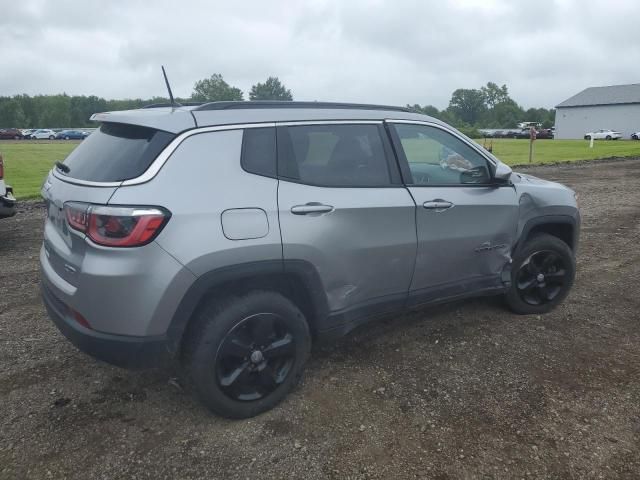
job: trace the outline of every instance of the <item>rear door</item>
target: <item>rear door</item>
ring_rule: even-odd
[[[518,204],[515,189],[510,185],[496,186],[492,179],[493,165],[475,146],[453,132],[439,125],[399,121],[388,124],[397,150],[404,179],[417,205],[416,218],[418,241],[417,259],[411,287],[410,304],[420,304],[444,298],[498,288],[502,287],[501,274],[510,260],[510,253],[515,240],[518,217]]]
[[[278,144],[279,208],[284,260],[304,260],[315,267],[323,284],[332,318],[345,319],[337,313],[344,313],[352,320],[374,312],[382,313],[395,310],[405,303],[416,255],[415,205],[408,191],[402,184],[382,122],[315,122],[278,125]]]

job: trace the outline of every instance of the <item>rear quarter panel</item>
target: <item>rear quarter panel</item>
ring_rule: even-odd
[[[110,204],[152,205],[166,207],[173,216],[156,240],[160,246],[197,276],[222,267],[259,260],[282,260],[282,250],[277,212],[277,180],[245,172],[240,165],[240,156],[243,131],[239,129],[195,134],[185,139],[154,178],[145,184],[119,187],[110,200]],[[236,240],[225,237],[221,221],[223,212],[231,209],[260,209],[265,212],[267,220],[266,232],[259,238]]]

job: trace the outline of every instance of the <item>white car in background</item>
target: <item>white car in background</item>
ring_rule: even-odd
[[[622,133],[608,129],[601,129],[594,132],[589,132],[584,135],[584,139],[589,140],[592,138],[596,140],[600,139],[611,140],[616,140],[622,138]]]
[[[639,131],[637,132],[636,132],[631,135],[631,139],[636,140],[640,140],[640,131]]]
[[[48,129],[38,129],[31,133],[31,138],[34,139],[48,139],[52,140],[56,138],[56,134],[57,133],[52,130]]]

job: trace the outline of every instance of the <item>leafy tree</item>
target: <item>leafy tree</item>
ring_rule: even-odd
[[[7,98],[6,100],[0,102],[0,127],[11,128],[20,127],[26,123],[26,117],[20,103],[14,99]]]
[[[488,108],[493,108],[498,104],[507,102],[511,100],[509,96],[508,91],[506,84],[504,84],[500,87],[493,82],[488,82],[486,86],[481,87],[481,91],[484,97],[484,101]]]
[[[243,92],[238,88],[230,86],[223,78],[221,74],[214,74],[209,78],[200,80],[195,83],[191,99],[195,101],[239,101],[243,100]]]
[[[269,100],[292,101],[293,99],[291,91],[284,86],[277,77],[269,77],[265,83],[258,83],[252,86],[249,96],[250,100]]]
[[[484,95],[481,90],[473,89],[458,89],[453,92],[449,105],[448,110],[455,117],[461,121],[470,125],[474,125],[486,111],[486,107],[484,99]]]
[[[523,110],[517,103],[510,99],[508,100],[497,104],[490,110],[490,121],[486,124],[491,128],[513,128],[522,120],[525,115]]]
[[[410,105],[407,104],[406,107],[415,112],[431,116],[435,118],[439,118],[440,112],[435,106],[429,105],[422,106],[418,104]]]

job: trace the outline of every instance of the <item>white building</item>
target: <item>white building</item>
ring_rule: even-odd
[[[591,87],[586,89],[556,106],[555,130],[555,138],[562,139],[580,139],[584,137],[585,133],[600,129],[610,129],[621,132],[624,139],[629,139],[632,133],[640,131],[640,84],[631,84],[600,87]]]

